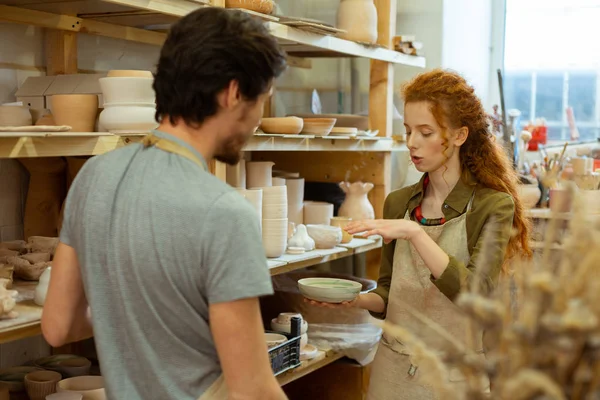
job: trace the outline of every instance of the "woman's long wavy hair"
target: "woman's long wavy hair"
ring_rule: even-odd
[[[448,128],[457,129],[463,127],[468,127],[468,137],[460,149],[460,160],[463,180],[467,181],[467,175],[469,170],[478,183],[485,187],[510,194],[514,198],[515,209],[513,223],[515,234],[511,236],[505,257],[505,261],[517,255],[527,257],[531,256],[529,241],[530,222],[524,215],[524,208],[517,190],[518,176],[504,150],[496,141],[494,136],[490,133],[489,118],[474,90],[460,75],[450,71],[438,69],[419,75],[402,87],[402,94],[405,103],[425,101],[431,104],[431,111],[442,130],[442,134],[446,141]],[[503,271],[508,273],[506,261],[503,265]]]

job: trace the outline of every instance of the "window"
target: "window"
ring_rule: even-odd
[[[504,61],[505,103],[507,109],[515,108],[521,111],[521,124],[544,117],[549,128],[547,137],[551,141],[564,141],[570,138],[566,109],[572,106],[581,141],[600,138],[600,41],[596,40],[600,35],[600,0],[506,0],[506,23]]]

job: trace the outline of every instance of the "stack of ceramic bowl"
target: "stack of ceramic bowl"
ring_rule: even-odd
[[[147,133],[156,128],[158,124],[155,119],[155,94],[152,87],[153,81],[152,76],[134,76],[116,75],[114,72],[107,77],[99,79],[104,101],[104,111],[100,114],[99,123],[102,127],[112,133],[118,134],[135,133]]]
[[[304,197],[304,190],[305,180],[302,178],[288,178],[286,181],[288,204],[288,219],[296,225],[304,224],[304,217],[303,215],[304,205],[303,201]]]
[[[241,195],[248,201],[251,203],[257,214],[261,230],[262,232],[262,223],[263,215],[262,217],[263,209],[263,190],[259,188],[260,189],[248,189],[236,188],[236,191]]]
[[[263,219],[262,224],[263,229],[262,234],[263,244],[267,257],[274,258],[281,256],[285,251],[287,246],[288,226],[288,215],[287,192],[286,186],[272,186],[270,187],[263,187],[262,215]]]
[[[307,321],[303,319],[302,315],[298,313],[280,313],[278,317],[271,320],[271,328],[273,331],[287,334],[291,334],[291,322],[294,317],[301,319],[301,335],[300,344],[301,354],[305,355],[305,359],[310,359],[313,354],[317,351],[315,347],[308,344],[308,325]]]

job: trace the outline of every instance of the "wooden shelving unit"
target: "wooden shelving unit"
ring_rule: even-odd
[[[0,14],[3,20],[72,32],[93,34],[157,45],[161,45],[166,37],[166,33],[143,29],[149,26],[172,24],[185,15],[197,9],[208,6],[194,1],[184,0],[120,0],[73,2],[59,2],[35,0],[2,0],[2,4],[12,5],[0,5]],[[376,60],[425,68],[425,58],[408,55],[379,46],[361,44],[329,36],[321,35],[286,26],[277,22],[278,17],[268,17],[274,20],[266,22],[271,32],[290,55],[298,57],[361,57]]]
[[[378,42],[374,45],[366,45],[292,28],[281,23],[277,17],[260,16],[290,57],[290,65],[309,68],[311,58],[357,57],[370,58],[369,129],[380,131],[377,137],[316,137],[308,135],[255,135],[244,149],[256,160],[269,159],[276,162],[277,168],[298,172],[307,180],[336,183],[345,180],[371,182],[376,186],[369,196],[379,219],[382,215],[384,200],[391,188],[391,151],[406,151],[405,145],[393,141],[392,134],[393,93],[394,87],[393,64],[424,68],[427,61],[422,57],[409,56],[392,50],[392,39],[395,34],[396,18],[396,2],[392,0],[374,0],[378,13]],[[160,46],[166,39],[165,27],[192,11],[207,6],[224,6],[224,0],[96,0],[74,1],[36,0],[0,0],[0,20],[46,28],[46,70],[48,75],[69,74],[77,73],[77,33],[85,33]],[[92,156],[102,154],[141,139],[142,135],[117,136],[107,133],[0,133],[0,158]],[[285,256],[269,261],[271,274],[275,275],[366,252],[371,264],[378,264],[378,252],[373,252],[381,247],[380,239],[356,239],[347,245],[328,250],[319,250],[301,257]],[[32,301],[34,283],[15,283],[20,294],[17,309],[22,314],[17,319],[0,321],[0,344],[40,334],[41,307],[35,306]],[[278,377],[280,384],[285,385],[343,357],[331,351],[323,351],[316,359],[306,362],[300,367]]]
[[[325,351],[319,351],[319,354],[314,359],[302,362],[300,366],[292,370],[285,372],[277,377],[281,387],[303,377],[344,357],[342,354],[329,350]]]
[[[139,142],[144,135],[125,135],[119,136],[108,133],[48,132],[24,132],[20,133],[0,132],[0,158],[54,157],[63,156],[92,156],[102,154],[133,142]],[[316,137],[312,135],[278,135],[256,134],[245,147],[244,151],[262,151],[279,152],[283,151],[316,152],[330,151],[341,152],[377,152],[406,151],[406,146],[389,138],[375,137]]]
[[[33,301],[34,292],[37,282],[16,281],[13,286],[13,290],[17,290],[19,294],[15,310],[20,314],[17,318],[0,320],[0,344],[41,334],[40,322],[42,311],[42,307],[36,305]],[[299,256],[286,255],[276,259],[269,259],[270,272],[272,276],[312,266],[376,249],[381,248],[381,240],[376,237],[368,239],[355,239],[350,243],[341,245],[333,249],[311,251]]]

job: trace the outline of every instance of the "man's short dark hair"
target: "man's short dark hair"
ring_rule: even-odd
[[[153,86],[156,94],[156,117],[157,121],[168,115],[172,124],[180,117],[189,125],[201,124],[207,117],[214,116],[218,112],[217,94],[228,86],[232,80],[237,80],[241,94],[245,100],[254,101],[262,94],[268,91],[273,80],[283,72],[286,66],[285,54],[275,39],[261,21],[241,11],[212,7],[207,7],[192,12],[173,25],[162,48]]]

